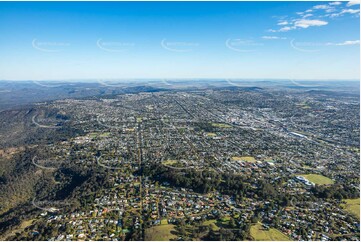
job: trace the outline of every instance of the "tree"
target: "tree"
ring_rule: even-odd
[[[229,227],[232,228],[236,227],[236,225],[235,221],[233,217],[231,217],[229,221]]]

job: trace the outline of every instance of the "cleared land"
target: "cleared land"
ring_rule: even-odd
[[[278,230],[277,229],[271,228],[268,230],[264,229],[261,223],[257,223],[257,224],[251,226],[250,231],[250,233],[254,240],[259,241],[289,241],[290,239],[285,235]]]
[[[207,133],[207,136],[210,137],[215,137],[216,135],[216,133]]]
[[[355,215],[359,220],[360,218],[360,198],[356,198],[358,199],[346,199],[343,201],[347,203],[346,204],[342,206],[345,210],[351,214]]]
[[[217,221],[218,220],[212,219],[214,220],[208,220],[204,222],[203,221],[203,225],[208,225],[206,226],[210,225],[212,230],[214,231],[218,231],[220,228],[216,225]]]
[[[254,162],[256,161],[254,157],[249,156],[246,156],[242,157],[232,157],[232,160],[237,161],[243,161],[250,162]]]
[[[231,128],[231,126],[227,124],[221,123],[212,123],[213,128],[214,127],[223,128]]]
[[[311,182],[312,182],[318,185],[327,185],[332,184],[335,182],[329,178],[326,177],[322,175],[314,174],[306,174],[304,175],[300,175],[302,176]]]
[[[162,219],[161,221],[161,225],[168,225],[168,220],[166,219]]]
[[[162,164],[167,165],[173,165],[177,163],[177,160],[166,160],[162,162]]]
[[[176,235],[171,233],[173,230],[175,233],[175,226],[173,225],[159,225],[161,226],[157,226],[150,228],[146,229],[145,234],[145,240],[152,241],[168,241],[172,239],[176,239],[177,237]]]

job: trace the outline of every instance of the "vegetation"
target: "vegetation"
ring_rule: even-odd
[[[290,239],[285,235],[278,230],[273,228],[265,228],[261,223],[257,223],[257,224],[251,226],[250,231],[251,236],[254,240],[261,241],[289,241]]]
[[[162,162],[164,165],[173,165],[177,163],[177,160],[166,160]]]
[[[207,136],[210,137],[214,137],[218,134],[209,132],[208,134],[207,132]]]
[[[203,221],[203,225],[210,226],[211,230],[216,231],[218,231],[220,229],[216,224],[217,220],[213,219],[212,220],[208,220],[204,222]]]
[[[221,123],[212,123],[213,128],[214,127],[221,128],[231,128],[231,126],[227,124]]]
[[[158,226],[152,227],[145,230],[145,240],[152,241],[168,241],[172,239],[176,239],[175,230],[175,226],[173,225],[160,225]]]
[[[242,157],[232,157],[232,160],[237,161],[243,161],[250,162],[254,162],[256,161],[254,157],[249,156],[246,156]]]
[[[334,184],[334,181],[329,178],[326,177],[322,175],[316,174],[307,174],[305,175],[301,175],[305,178],[311,182],[312,182],[318,185],[325,185]]]
[[[356,198],[358,199],[345,199],[344,201],[346,204],[342,206],[346,211],[354,215],[359,219],[360,219],[360,198]]]

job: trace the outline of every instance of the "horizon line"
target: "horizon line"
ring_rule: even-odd
[[[0,79],[1,82],[35,82],[33,81],[42,82],[47,82],[52,81],[59,82],[63,81],[64,82],[92,82],[107,81],[111,82],[116,81],[134,81],[151,80],[155,81],[159,80],[160,81],[164,80],[169,81],[201,81],[205,80],[214,81],[232,80],[245,81],[290,81],[294,80],[301,81],[356,81],[360,82],[360,79],[351,79],[347,78],[343,79],[316,79],[304,78],[306,79],[300,78],[261,78],[228,78],[217,77],[213,78],[98,78],[92,79],[88,78],[64,79]]]

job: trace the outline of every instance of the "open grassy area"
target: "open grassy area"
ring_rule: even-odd
[[[329,178],[326,177],[322,175],[314,174],[303,174],[300,176],[302,176],[311,182],[312,182],[318,185],[327,185],[332,184],[335,182]]]
[[[168,225],[168,220],[166,219],[162,219],[161,221],[161,225]]]
[[[177,237],[176,235],[172,233],[172,231],[175,232],[175,226],[173,225],[159,225],[161,226],[157,226],[149,228],[145,230],[145,240],[152,241],[168,241],[171,239],[176,239]]]
[[[215,137],[217,135],[214,133],[207,133],[206,135],[209,137]]]
[[[227,228],[230,220],[230,216],[226,216],[219,220],[214,219],[203,222],[203,225],[210,225],[212,230],[215,231],[221,230],[220,229],[221,227],[226,228]]]
[[[221,223],[228,223],[230,220],[230,216],[227,216],[223,217],[221,220],[220,218]]]
[[[101,134],[100,132],[100,137],[108,137],[112,134],[109,132],[102,132]]]
[[[216,225],[217,221],[218,220],[212,219],[214,220],[208,220],[204,222],[203,221],[203,225],[208,225],[206,226],[210,225],[212,230],[214,231],[218,231],[220,228]]]
[[[273,228],[271,228],[268,230],[264,229],[261,223],[257,223],[257,224],[251,226],[250,233],[254,240],[261,241],[286,241],[290,240],[289,238],[278,230]]]
[[[109,132],[91,132],[93,133],[89,133],[88,136],[91,138],[104,137],[108,137],[112,134]]]
[[[298,106],[303,109],[307,109],[312,108],[305,102],[301,102],[303,103],[295,104]]]
[[[360,198],[356,198],[358,199],[348,199],[342,200],[347,203],[346,204],[342,206],[346,211],[354,215],[359,219],[360,219]]]
[[[166,160],[162,162],[162,164],[167,165],[173,165],[177,163],[177,160]]]
[[[231,128],[231,126],[227,124],[221,123],[212,123],[213,128],[214,127],[223,128]]]
[[[98,135],[98,133],[94,132],[90,133],[87,135],[91,138],[96,138]]]
[[[275,163],[275,162],[272,158],[268,158],[263,160],[266,162],[268,162]]]
[[[249,156],[246,156],[242,157],[232,157],[232,160],[235,161],[243,161],[250,162],[254,162],[256,161],[254,157]]]

